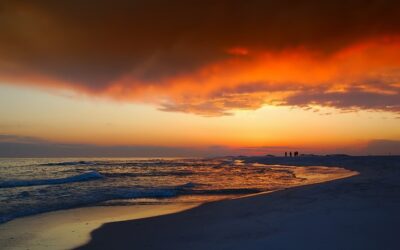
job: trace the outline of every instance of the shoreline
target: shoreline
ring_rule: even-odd
[[[90,240],[90,232],[98,228],[105,223],[120,221],[132,220],[175,213],[195,207],[199,205],[194,203],[190,204],[176,203],[170,204],[119,206],[93,206],[76,208],[53,211],[35,215],[18,218],[0,225],[0,241],[1,249],[28,249],[32,250],[39,249],[71,249],[86,243]]]
[[[177,213],[203,205],[208,203],[219,202],[225,199],[214,201],[208,201],[200,203],[188,203],[174,202],[167,204],[138,204],[130,206],[102,206],[102,205],[73,208],[51,211],[17,218],[5,223],[0,224],[0,243],[6,249],[25,249],[28,245],[30,249],[55,249],[53,248],[69,249],[80,246],[89,242],[90,238],[90,233],[106,223],[126,221]],[[332,175],[324,173],[321,177],[319,174],[311,175],[306,175],[301,167],[293,171],[300,178],[307,178],[308,181],[313,183],[298,184],[302,186],[344,178],[358,174],[358,172],[334,171],[335,179],[332,179]],[[226,199],[240,199],[259,195],[263,195],[278,191],[280,190],[273,190]],[[35,228],[34,233],[29,228]],[[293,188],[294,186],[286,188]]]
[[[284,158],[246,157],[246,161],[270,164],[292,164],[298,166],[338,166],[361,173],[350,178],[339,179],[321,183],[295,187],[275,192],[236,199],[207,203],[182,212],[144,219],[107,223],[91,233],[91,241],[77,249],[128,249],[132,247],[139,249],[305,249],[398,249],[398,227],[400,220],[399,212],[400,206],[400,156],[386,157],[325,157],[288,159]]]

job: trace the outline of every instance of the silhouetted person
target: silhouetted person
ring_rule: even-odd
[[[292,157],[292,152],[290,152],[290,157]]]
[[[295,151],[294,154],[295,157],[299,156],[298,155],[298,151]]]
[[[285,157],[287,157],[287,152],[285,152]]]

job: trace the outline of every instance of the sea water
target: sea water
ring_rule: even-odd
[[[305,184],[316,178],[323,179],[347,170],[337,168],[315,167],[296,167],[247,163],[236,158],[226,158],[200,159],[186,159],[94,158],[58,158],[12,159],[4,158],[0,159],[0,224],[18,217],[56,210],[92,205],[110,206],[117,205],[153,204],[177,202],[203,202],[238,197],[249,194],[280,189]]]

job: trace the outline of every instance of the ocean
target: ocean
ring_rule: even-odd
[[[160,158],[161,159],[150,158],[26,158],[16,159],[0,158],[0,224],[18,217],[51,211],[86,206],[103,206],[153,204],[162,204],[174,202],[198,203],[238,197],[245,195],[277,190],[336,178],[339,175],[345,175],[348,171],[341,168],[313,167],[298,167],[249,163],[230,157],[225,158],[201,159]]]

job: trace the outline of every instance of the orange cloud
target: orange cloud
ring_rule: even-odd
[[[161,110],[186,112],[209,116],[228,115],[238,109],[256,109],[264,105],[287,105],[305,107],[312,105],[328,106],[348,110],[368,109],[389,111],[398,113],[400,109],[400,35],[399,2],[392,0],[366,1],[350,0],[345,3],[312,0],[308,1],[199,1],[195,3],[184,1],[173,1],[174,4],[155,1],[117,1],[111,5],[106,2],[99,2],[96,6],[72,1],[65,2],[39,1],[34,3],[9,1],[1,4],[0,41],[0,81],[15,84],[24,84],[55,89],[71,89],[79,93],[125,101],[149,103],[158,106]]]
[[[328,55],[299,48],[290,49],[278,52],[258,51],[244,57],[235,57],[212,63],[192,72],[168,78],[160,82],[141,82],[136,80],[134,74],[128,74],[111,84],[102,94],[113,97],[117,99],[145,101],[159,105],[161,110],[188,112],[204,115],[225,115],[236,109],[256,109],[266,104],[273,105],[292,105],[299,106],[318,105],[335,107],[341,109],[361,109],[382,110],[400,112],[400,39],[396,37],[389,38],[385,37],[366,41],[348,47]]]

